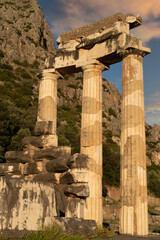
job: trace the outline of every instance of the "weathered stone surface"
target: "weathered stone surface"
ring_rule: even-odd
[[[31,162],[33,163],[28,163],[23,166],[23,174],[25,175],[34,174],[38,174],[40,172],[37,167],[37,163],[35,162]]]
[[[28,151],[8,151],[7,153],[6,151],[5,158],[7,162],[23,163],[32,162],[32,160],[29,154],[28,155]]]
[[[98,21],[81,27],[71,30],[67,32],[64,32],[59,40],[61,42],[67,42],[67,41],[76,39],[81,38],[85,38],[96,33],[100,33],[99,34],[108,28],[109,28],[113,27],[115,23],[120,21],[120,22],[124,23],[125,22],[130,24],[130,28],[133,28],[140,25],[142,21],[141,17],[138,15],[124,15],[121,13],[116,13],[116,14]],[[131,19],[132,17],[132,21]]]
[[[61,185],[61,184],[59,185],[55,185],[55,190],[56,204],[57,216],[64,217],[65,217],[66,213],[66,211],[68,203],[68,198],[64,193],[64,189],[65,185]]]
[[[53,134],[54,124],[56,124],[52,121],[38,121],[40,122],[36,122],[35,131],[35,133],[37,136],[42,135],[46,135]]]
[[[73,155],[68,159],[68,164],[69,168],[87,168],[88,170],[89,164],[89,160],[88,156],[84,154],[77,153]]]
[[[52,173],[53,171],[53,173],[56,172],[64,172],[68,170],[69,169],[67,165],[67,163],[68,157],[59,157],[55,159],[47,162],[46,165],[46,169],[47,171]]]
[[[35,153],[33,157],[34,160],[37,161],[43,160],[44,158],[48,160],[52,160],[57,158],[60,157],[65,157],[70,156],[70,148],[66,147],[50,147],[52,148],[48,148],[37,151],[35,151]]]
[[[54,216],[56,216],[55,199],[55,191],[53,185],[49,184],[23,180],[15,179],[7,179],[4,177],[0,179],[0,209],[1,209],[0,213],[1,231],[6,230],[25,230],[23,229],[30,230],[39,230],[40,227],[47,226],[53,224]]]
[[[62,175],[60,179],[60,184],[70,184],[74,183],[74,178],[71,173],[68,172],[63,174]]]
[[[93,220],[87,220],[76,218],[69,218],[55,217],[56,222],[62,226],[66,231],[71,233],[74,234],[95,234],[97,231],[97,226],[95,221]]]
[[[33,179],[33,181],[44,182],[46,182],[56,184],[57,182],[55,175],[52,173],[43,173],[45,174],[40,173],[36,175]]]
[[[88,185],[82,184],[73,184],[69,185],[66,185],[64,188],[64,193],[68,196],[84,197],[89,197],[89,189]]]
[[[20,175],[21,173],[21,168],[19,163],[0,163],[0,176],[2,176],[10,174]]]

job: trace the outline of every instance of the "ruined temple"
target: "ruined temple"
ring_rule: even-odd
[[[43,225],[56,221],[57,217],[62,218],[66,218],[83,219],[87,221],[96,222],[98,226],[102,226],[102,133],[102,71],[109,70],[110,65],[122,61],[122,105],[121,109],[122,113],[121,130],[121,200],[120,223],[120,233],[124,234],[139,235],[148,235],[148,215],[147,192],[146,165],[145,140],[144,102],[143,81],[143,57],[150,53],[150,49],[146,48],[142,46],[142,41],[129,33],[130,29],[140,26],[142,22],[141,16],[130,14],[126,15],[119,13],[91,24],[63,33],[57,40],[59,47],[55,56],[50,58],[46,59],[46,67],[43,71],[39,89],[39,106],[35,131],[36,136],[23,139],[24,152],[6,152],[6,158],[7,162],[4,166],[4,171],[13,174],[12,178],[6,179],[5,177],[1,180],[2,205],[5,200],[12,187],[17,188],[16,198],[13,205],[5,206],[4,210],[0,217],[2,222],[1,229],[16,229],[23,230],[24,227],[29,230],[38,229],[38,224]],[[83,86],[81,128],[81,141],[80,152],[70,157],[70,149],[66,147],[58,147],[58,138],[56,133],[57,111],[57,82],[59,78],[63,78],[63,74],[75,73],[83,71]],[[35,208],[41,209],[34,216],[34,224],[32,225],[29,219],[30,212]],[[16,214],[20,205],[21,207],[21,214],[24,214],[24,218],[19,218]],[[46,178],[52,183],[44,187]],[[18,158],[20,163],[12,164]],[[29,206],[29,201],[33,203],[31,209]],[[23,179],[16,178],[17,175],[23,177]]]

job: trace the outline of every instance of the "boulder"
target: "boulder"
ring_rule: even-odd
[[[46,165],[46,169],[47,171],[52,173],[54,172],[58,172],[58,173],[67,171],[69,169],[67,165],[67,163],[68,157],[59,157],[55,159],[47,162]]]
[[[12,162],[19,163],[25,163],[32,162],[32,160],[29,154],[28,155],[28,151],[8,151],[7,153],[6,151],[5,158],[7,163],[14,163]]]
[[[44,174],[40,173],[36,175],[33,179],[33,181],[47,182],[50,183],[56,184],[57,182],[55,175],[52,173],[46,173]]]

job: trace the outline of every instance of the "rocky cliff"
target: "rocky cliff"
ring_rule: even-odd
[[[22,61],[27,60],[31,64],[36,60],[43,66],[45,58],[49,55],[53,55],[55,52],[55,48],[53,38],[48,25],[43,17],[42,9],[37,5],[37,0],[8,0],[10,1],[0,0],[0,10],[1,14],[0,19],[0,48],[2,52],[3,52],[5,56],[5,60],[10,61],[17,60]]]
[[[38,89],[39,79],[37,74],[44,65],[44,61],[47,56],[55,54],[56,50],[53,41],[53,37],[45,20],[41,9],[37,4],[37,0],[11,0],[9,1],[1,0],[0,5],[1,14],[0,19],[0,112],[0,159],[4,161],[4,153],[9,150],[21,150],[20,140],[25,136],[34,135],[34,128],[36,120],[38,96]],[[113,84],[103,79],[103,165],[103,173],[104,183],[111,185],[119,185],[120,153],[120,138],[121,96]],[[74,74],[70,76],[65,74],[64,79],[58,81],[58,111],[57,128],[59,141],[59,145],[67,145],[72,146],[72,153],[79,152],[80,138],[81,99],[83,86],[83,79],[82,74]],[[160,192],[159,188],[160,180],[159,174],[160,170],[159,164],[160,158],[160,126],[156,125],[152,127],[146,124],[147,149],[148,175],[150,189],[160,197]]]

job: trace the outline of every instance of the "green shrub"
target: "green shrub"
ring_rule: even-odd
[[[27,60],[26,60],[22,62],[21,62],[18,60],[13,60],[14,63],[18,65],[26,68],[30,66],[30,65]]]
[[[147,167],[147,176],[148,188],[151,192],[155,194],[155,196],[160,197],[160,186],[159,188],[160,184],[160,166],[158,166],[153,163],[152,164],[152,165]]]
[[[115,117],[116,119],[117,117],[117,115],[115,111],[110,107],[108,110],[109,115],[111,116],[111,115]]]
[[[16,29],[16,32],[18,36],[22,36],[22,34],[20,30]]]
[[[22,240],[43,240],[41,239],[48,240],[79,240],[86,239],[86,237],[82,235],[75,235],[67,233],[60,227],[57,225],[55,225],[51,227],[46,227],[43,229],[35,233],[26,234],[26,235],[22,237]]]
[[[0,50],[0,59],[4,57],[4,54],[2,50]]]
[[[19,150],[23,150],[21,144],[22,139],[27,136],[31,136],[31,133],[29,129],[27,128],[20,128],[16,135],[12,136],[10,145],[9,145],[8,149],[11,150],[16,150],[14,149]]]
[[[39,68],[40,63],[36,60],[35,59],[32,65],[33,68]]]
[[[13,67],[9,64],[0,64],[0,68],[3,69],[13,70]]]

